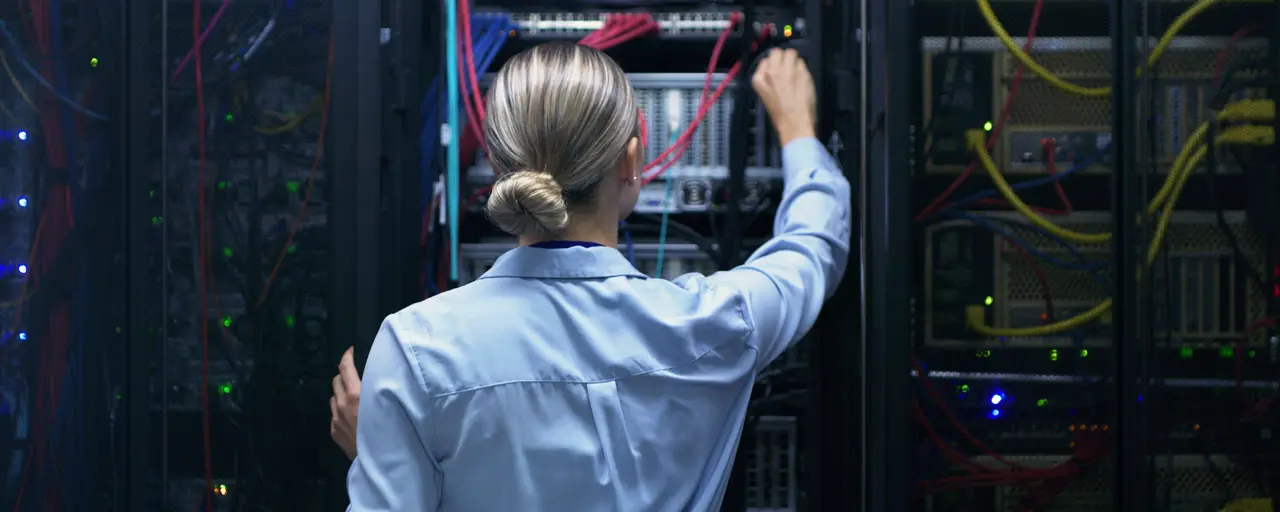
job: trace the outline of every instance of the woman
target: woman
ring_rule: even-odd
[[[348,377],[335,377],[334,439],[356,429],[349,404],[359,401],[358,451],[347,478],[353,512],[447,510],[471,512],[656,511],[717,510],[722,499],[755,376],[811,327],[846,266],[850,232],[849,186],[814,135],[814,90],[810,73],[794,51],[775,51],[762,60],[752,81],[782,141],[785,188],[775,224],[776,237],[757,250],[743,266],[709,276],[690,274],[671,281],[646,278],[617,251],[617,227],[638,201],[642,169],[641,124],[633,91],[621,69],[607,55],[577,44],[546,44],[514,56],[497,75],[489,94],[484,131],[491,161],[500,176],[487,203],[487,214],[498,227],[518,237],[520,246],[503,255],[475,282],[412,306],[387,318],[373,344],[361,384],[348,355],[342,365]]]

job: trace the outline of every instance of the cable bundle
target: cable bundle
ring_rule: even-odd
[[[940,195],[919,212],[917,222],[934,222],[946,219],[962,219],[990,230],[1008,241],[1030,265],[1041,285],[1046,305],[1045,324],[1031,327],[1001,328],[987,326],[984,305],[974,305],[966,308],[966,327],[982,336],[999,339],[1040,337],[1071,333],[1105,317],[1111,306],[1110,298],[1081,314],[1062,320],[1054,319],[1050,289],[1037,261],[1045,261],[1068,269],[1091,272],[1105,293],[1110,293],[1110,286],[1096,272],[1110,263],[1089,262],[1075,245],[1109,243],[1111,233],[1083,233],[1061,227],[1047,216],[1072,212],[1071,202],[1060,187],[1061,180],[1097,163],[1111,148],[1105,147],[1093,155],[1077,158],[1073,168],[1057,173],[1052,139],[1044,142],[1049,175],[1010,185],[988,152],[1009,115],[1013,97],[1017,95],[1025,70],[1067,93],[1099,98],[1110,94],[1110,88],[1088,88],[1074,85],[1052,74],[1029,55],[1043,3],[1037,0],[1025,46],[1020,48],[997,21],[987,0],[977,0],[980,11],[997,37],[1019,62],[1006,100],[989,134],[973,129],[966,134],[966,142],[975,159]],[[939,450],[969,475],[924,482],[917,487],[923,493],[978,486],[1021,486],[1028,492],[1021,508],[1037,509],[1072,480],[1102,459],[1110,447],[1106,427],[1073,432],[1073,457],[1068,463],[1049,469],[1032,469],[1007,460],[975,439],[953,414],[928,377],[923,364],[912,355],[912,362],[925,392],[952,427],[978,451],[994,458],[1003,468],[979,466],[939,436],[917,399],[912,405],[915,418]],[[1151,266],[1162,249],[1177,200],[1195,169],[1213,155],[1218,144],[1258,146],[1274,144],[1275,134],[1272,128],[1254,123],[1269,123],[1276,117],[1273,100],[1246,100],[1228,104],[1223,100],[1211,121],[1200,126],[1188,139],[1173,162],[1165,181],[1144,209],[1145,216],[1154,217],[1153,236],[1145,256],[1146,265]],[[1235,383],[1249,417],[1260,416],[1268,401],[1248,401],[1243,390],[1243,345],[1257,330],[1275,327],[1275,318],[1262,318],[1247,325],[1235,350]],[[996,224],[1006,224],[1040,234],[1072,253],[1080,263],[1063,262],[1034,248]],[[1193,18],[1221,0],[1199,0],[1170,25],[1149,56],[1147,66],[1154,66],[1179,31]],[[1059,210],[1029,205],[1018,196],[1019,190],[1051,185],[1065,208]],[[994,188],[948,202],[951,196],[980,167],[994,183]],[[1008,205],[1023,218],[1023,222],[977,216],[962,209],[977,205]],[[1252,30],[1251,26],[1234,34],[1216,63],[1214,83],[1225,89],[1223,78],[1226,56],[1233,46]],[[1258,272],[1236,246],[1237,258],[1250,273]],[[1219,225],[1229,230],[1220,214]]]
[[[510,27],[509,22],[501,18],[472,16],[468,0],[458,0],[459,29],[457,58],[460,62],[461,102],[466,115],[466,125],[459,137],[460,163],[464,167],[483,145],[484,98],[480,90],[478,76],[488,68],[501,45],[500,39],[490,45],[480,44],[481,52],[476,51],[476,42],[491,41],[486,37],[501,30],[504,34]],[[713,49],[696,115],[671,140],[671,145],[652,161],[644,166],[643,185],[652,182],[677,163],[690,146],[701,122],[741,70],[742,63],[732,66],[722,81],[713,90],[712,83],[717,63],[728,39],[741,21],[741,15],[733,14],[729,25],[719,36]],[[660,27],[649,15],[640,13],[606,15],[604,26],[580,40],[580,44],[605,50],[657,32]],[[424,197],[431,198],[424,210],[423,246],[431,253],[429,239],[436,223],[431,221],[442,202],[440,196],[459,194],[457,187],[440,187],[434,174],[430,170],[433,163],[426,154],[435,155],[431,124],[425,124],[422,143],[431,153],[424,151]],[[488,193],[491,187],[480,187],[462,201],[459,211],[465,210]],[[425,275],[423,280],[429,293],[444,288],[446,280],[438,277],[433,284]],[[642,116],[641,123],[642,139],[647,138],[648,129]],[[482,26],[480,35],[472,37],[473,24]],[[448,219],[448,215],[441,215],[455,226],[461,219]],[[484,20],[501,19],[495,25]],[[438,272],[443,275],[444,265],[439,265]],[[437,120],[433,115],[426,123]],[[766,30],[761,37],[769,36]],[[433,97],[429,91],[428,102]]]

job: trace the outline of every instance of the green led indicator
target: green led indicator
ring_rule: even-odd
[[[291,244],[287,249],[287,253],[290,254],[294,254],[296,251],[296,245]]]
[[[89,62],[90,66],[96,68],[99,64],[100,62],[98,58],[94,57],[92,58],[91,58]]]
[[[988,121],[984,123],[983,128],[985,131],[989,131],[993,130],[993,123],[990,121]]]
[[[1247,357],[1251,358],[1255,358],[1257,354],[1256,355],[1256,350],[1249,350],[1247,353]]]
[[[227,113],[224,117],[225,121],[227,122],[231,122],[234,120],[234,116],[230,113]]]
[[[232,324],[232,319],[230,316],[227,316],[223,317],[222,322],[223,327],[230,327]]]
[[[229,186],[227,181],[223,180],[217,183],[217,188],[220,190],[226,190]]]
[[[991,306],[994,302],[994,298],[990,296],[989,296],[984,299],[984,304],[987,306]]]
[[[224,394],[230,394],[232,390],[232,383],[223,383],[218,388],[219,393]]]
[[[122,394],[118,393],[116,394],[115,395],[115,399],[118,400],[122,400]]]
[[[1058,361],[1059,359],[1059,351],[1056,349],[1051,349],[1050,353],[1050,357],[1049,355],[1051,361]]]
[[[965,384],[956,387],[958,393],[968,393],[969,391],[969,385]]]
[[[149,197],[155,197],[155,190],[153,189],[148,192]]]
[[[289,180],[286,184],[288,191],[294,193],[298,192],[300,187],[298,182],[295,180]]]
[[[991,350],[987,349],[982,349],[975,352],[975,355],[980,358],[989,358],[992,354]]]
[[[1048,401],[1047,399],[1042,398],[1037,400],[1036,405],[1042,407],[1046,405],[1047,405]]]
[[[1080,352],[1080,358],[1084,358],[1089,356],[1089,353],[1088,349],[1081,349]]]
[[[161,217],[157,216],[152,218],[152,221],[153,225],[158,226],[162,224],[163,222],[163,218]]]
[[[232,257],[233,253],[232,249],[229,247],[223,247],[222,252],[224,257],[228,258]]]
[[[1180,356],[1183,358],[1192,358],[1194,353],[1193,349],[1190,346],[1184,345],[1180,349]]]
[[[1228,346],[1224,346],[1219,349],[1219,353],[1220,357],[1227,358],[1235,357],[1235,351],[1233,347]]]
[[[285,325],[291,328],[296,325],[296,318],[292,315],[286,315],[285,320]]]

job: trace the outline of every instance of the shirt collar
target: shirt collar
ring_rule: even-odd
[[[610,247],[573,247],[551,249],[534,247],[518,247],[510,250],[498,257],[489,270],[482,275],[480,279],[503,277],[554,279],[595,279],[621,276],[625,277],[648,278],[637,270],[617,249]]]

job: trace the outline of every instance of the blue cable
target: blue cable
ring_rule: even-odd
[[[633,266],[636,266],[634,246],[630,229],[627,228],[625,220],[620,221],[620,227],[623,233],[625,245],[626,245],[626,252],[628,259]]]
[[[440,127],[438,111],[440,96],[440,81],[438,76],[430,84],[420,108],[422,127],[420,139],[421,154],[420,167],[422,178],[423,208],[429,207],[437,177],[435,160]],[[484,15],[472,17],[473,24],[478,30],[473,33],[474,49],[477,58],[476,75],[484,73],[496,58],[506,40],[506,34],[510,27],[509,21],[505,16]],[[433,278],[428,278],[426,282],[428,293],[434,294],[439,292]],[[435,237],[429,237],[426,254],[435,256]],[[456,132],[460,135],[462,127]]]
[[[457,217],[459,213],[460,151],[459,145],[460,125],[458,111],[460,98],[459,93],[459,63],[457,58],[458,26],[457,3],[453,0],[444,0],[446,4],[446,77],[447,99],[445,106],[447,123],[449,130],[448,137],[446,179],[446,192],[449,234],[450,274],[451,281],[457,281],[459,268],[458,263],[459,238]]]
[[[0,20],[0,30],[13,50],[14,56],[21,66],[43,87],[49,91],[60,101],[68,107],[90,118],[98,120],[107,120],[108,118],[104,115],[90,110],[63,94],[52,84],[45,80],[41,75],[27,60],[22,54],[20,47],[5,23]]]
[[[661,218],[657,254],[657,261],[655,273],[655,277],[661,279],[664,263],[664,256],[669,220],[669,215],[672,208],[671,201],[672,189],[674,180],[668,176],[664,176],[665,185],[663,207]],[[679,130],[672,130],[670,143],[673,147],[678,139]]]
[[[1013,190],[1020,190],[1042,186],[1058,182],[1078,172],[1095,164],[1110,151],[1110,143],[1093,154],[1077,162],[1068,170],[1039,178],[1019,182],[1011,185]],[[980,200],[998,196],[999,192],[995,189],[989,189],[963,197],[953,202],[951,206],[939,211],[936,215],[948,213]]]
[[[964,212],[947,212],[946,216],[967,221],[994,233],[1036,257],[1048,263],[1070,270],[1090,272],[1100,287],[1109,291],[1110,287],[1102,278],[1098,271],[1109,266],[1110,262],[1094,263],[1082,263],[1088,260],[1075,246],[1059,237],[1032,225],[995,217],[985,217]],[[1020,238],[1015,234],[996,225],[997,222],[1014,225],[1023,228],[1030,229],[1052,240],[1072,253],[1081,263],[1063,261],[1054,256],[1039,250]]]

